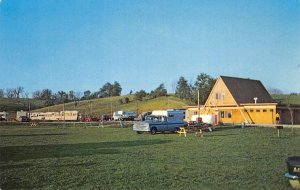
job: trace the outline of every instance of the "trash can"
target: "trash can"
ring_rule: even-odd
[[[291,156],[293,157],[288,157],[288,159],[286,161],[288,172],[285,173],[285,177],[288,178],[291,186],[296,189],[300,189],[300,156]]]

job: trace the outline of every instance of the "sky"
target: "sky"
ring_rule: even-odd
[[[256,79],[261,81],[267,88],[277,88],[286,93],[300,92],[300,0],[184,0],[65,0],[0,0],[0,82],[0,88],[4,89],[24,86],[24,91],[30,94],[34,91],[48,88],[55,92],[60,90],[69,91],[97,91],[107,82],[113,83],[118,80],[123,89],[121,94],[128,94],[130,90],[134,92],[144,89],[148,92],[164,83],[169,92],[174,92],[176,83],[181,75],[193,83],[199,73],[206,73],[215,78],[221,75],[236,77]]]

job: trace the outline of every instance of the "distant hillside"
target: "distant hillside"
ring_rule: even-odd
[[[118,110],[129,111],[141,112],[162,109],[170,109],[181,108],[189,104],[180,99],[173,96],[161,97],[149,100],[137,101],[133,100],[133,96],[119,96],[121,97],[116,97],[104,98],[88,100],[78,101],[77,103],[73,102],[67,103],[64,105],[66,110],[78,110],[80,113],[85,114],[97,115],[104,114],[112,114],[110,113]],[[43,111],[41,112],[50,111],[63,111],[63,105],[61,104],[59,105],[52,106],[34,110],[37,111]],[[124,100],[125,97],[128,97],[130,101],[126,105],[125,103],[121,104],[119,100],[122,99]]]
[[[12,98],[0,98],[0,111],[6,111],[10,112],[14,111],[27,110],[29,109],[29,104],[30,104],[31,109],[35,109],[39,108],[44,107],[44,101],[40,100],[28,99],[18,98],[20,99]]]
[[[295,104],[299,104],[300,106],[300,95],[298,94],[293,95],[279,94],[273,94],[272,96],[274,100],[275,100],[279,103],[286,104],[286,103]]]

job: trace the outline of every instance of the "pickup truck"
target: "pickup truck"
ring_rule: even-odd
[[[163,132],[167,131],[172,132],[178,131],[180,127],[186,126],[187,124],[185,121],[176,119],[176,117],[174,120],[174,115],[170,115],[166,116],[162,115],[150,115],[145,118],[145,121],[141,121],[134,123],[133,128],[133,130],[140,134],[143,132],[149,132],[154,135],[155,134],[158,132]]]

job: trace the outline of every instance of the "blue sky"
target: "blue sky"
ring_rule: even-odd
[[[194,81],[197,75],[203,72],[215,77],[222,75],[256,79],[260,80],[268,88],[278,88],[287,93],[292,92],[300,92],[300,0],[231,0],[227,1],[209,0],[125,0],[24,0],[0,0],[0,82],[0,88],[4,89],[23,86],[30,95],[33,91],[49,88],[55,92],[59,90],[68,90],[81,91],[87,90],[96,91],[107,82],[119,81],[123,89],[122,94],[127,94],[130,90],[137,91],[142,89],[149,91],[157,87],[160,83],[164,83],[170,93],[174,90],[174,84],[182,75],[189,81]]]

